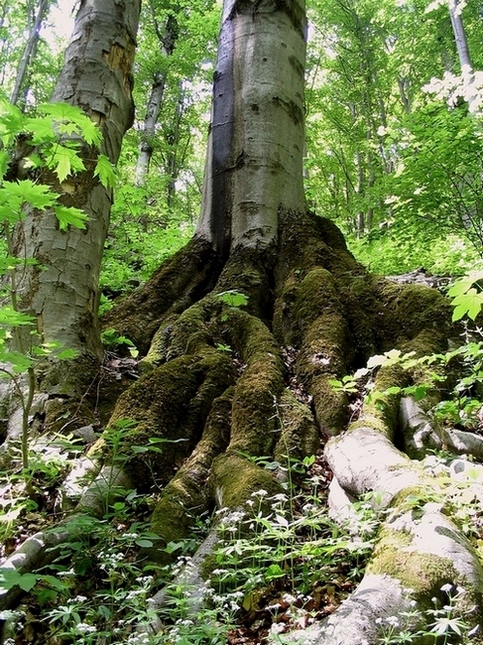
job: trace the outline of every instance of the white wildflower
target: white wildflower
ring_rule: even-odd
[[[76,627],[76,630],[81,633],[86,634],[93,633],[97,631],[96,627],[92,625],[90,625],[86,623],[78,623]]]
[[[282,599],[283,599],[283,601],[289,604],[293,604],[296,600],[296,598],[292,595],[287,593],[286,595],[285,593]]]
[[[395,616],[388,616],[386,620],[387,624],[392,627],[399,627],[399,619]]]
[[[273,623],[270,628],[270,633],[275,634],[279,634],[285,632],[286,627],[284,623],[280,622],[282,623]]]
[[[261,489],[257,491],[256,491],[251,494],[252,497],[263,497],[268,495],[268,493],[266,490],[262,489]]]

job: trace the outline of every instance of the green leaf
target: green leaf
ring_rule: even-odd
[[[10,158],[10,155],[3,149],[1,150],[0,151],[0,181],[4,176],[7,171]]]
[[[16,311],[12,306],[7,305],[0,308],[0,325],[6,325],[14,327],[16,326],[23,325],[33,324],[35,321],[35,317],[21,312]]]
[[[269,565],[265,573],[265,577],[268,581],[279,578],[285,576],[285,572],[283,570],[278,564],[274,563],[274,564]]]
[[[105,187],[115,187],[116,183],[116,172],[115,167],[110,161],[106,155],[100,154],[97,161],[96,167],[94,171],[94,176],[99,176],[100,183]]]
[[[28,178],[17,182],[4,182],[4,189],[14,198],[18,199],[21,204],[26,203],[30,204],[33,208],[44,209],[51,206],[56,202],[58,195],[52,192],[49,186],[41,184],[36,184]]]
[[[53,169],[61,183],[66,179],[66,177],[74,172],[78,172],[85,169],[84,163],[75,150],[65,146],[57,145],[51,157],[48,162],[48,167]]]
[[[88,216],[79,209],[74,207],[68,207],[59,205],[54,207],[54,211],[59,223],[60,230],[64,231],[68,229],[70,225],[80,229],[85,229]]]
[[[141,539],[136,539],[135,542],[136,545],[142,547],[149,548],[153,546],[153,542],[151,540],[140,538]]]
[[[32,366],[33,362],[31,357],[27,355],[20,352],[14,351],[9,351],[2,354],[2,360],[8,363],[10,363],[13,371],[18,374],[24,373]]]
[[[415,400],[415,401],[419,401],[425,398],[427,394],[430,387],[425,385],[419,385],[415,387],[413,395]]]
[[[385,390],[384,394],[389,395],[395,395],[400,394],[402,390],[400,387],[396,386],[391,386]]]
[[[248,302],[248,296],[236,290],[230,290],[217,294],[217,296],[222,302],[231,307],[238,307],[245,306]]]
[[[39,110],[54,119],[64,121],[71,121],[75,123],[79,122],[85,115],[81,108],[67,103],[60,102],[58,103],[52,103],[42,104],[39,106]]]
[[[482,279],[483,279],[483,271],[476,272],[472,272],[462,278],[456,280],[452,286],[448,290],[448,295],[453,298],[463,294],[467,293],[474,283]]]
[[[59,590],[60,591],[64,591],[68,588],[66,584],[59,578],[55,576],[51,575],[43,575],[41,579],[55,589]]]
[[[470,319],[475,320],[477,316],[480,312],[483,306],[483,294],[479,292],[474,288],[470,288],[466,293],[461,293],[452,299],[452,304],[454,307],[452,318],[453,322],[461,319],[467,315]]]
[[[61,360],[70,360],[75,358],[78,356],[78,352],[76,350],[70,349],[65,349],[56,354],[56,357]]]
[[[34,587],[37,582],[39,576],[31,573],[22,574],[16,569],[1,568],[0,571],[0,588],[4,590],[8,590],[18,586],[24,591],[28,592]]]
[[[84,139],[89,145],[100,145],[102,140],[102,136],[101,132],[96,124],[88,117],[85,114],[81,126],[81,135]]]
[[[46,143],[50,143],[56,140],[57,136],[54,130],[52,119],[43,117],[35,117],[26,119],[24,126],[24,129],[31,133],[30,142],[34,145],[41,145]]]
[[[0,139],[4,146],[8,146],[13,143],[17,134],[23,130],[25,117],[21,110],[6,101],[0,101]]]

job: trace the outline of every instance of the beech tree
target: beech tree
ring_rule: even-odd
[[[398,362],[399,351],[415,359],[444,352],[453,334],[448,303],[438,292],[419,285],[402,285],[368,273],[350,254],[341,233],[331,221],[307,211],[303,185],[305,44],[306,20],[304,0],[224,0],[200,222],[192,241],[159,269],[148,282],[112,310],[103,322],[134,341],[143,356],[139,366],[144,374],[117,399],[106,431],[89,454],[103,467],[76,507],[77,515],[102,513],[104,497],[116,495],[115,483],[144,492],[162,486],[150,526],[160,540],[143,555],[162,564],[170,556],[165,547],[189,535],[201,514],[219,507],[219,517],[244,508],[252,494],[262,488],[272,495],[282,492],[283,472],[264,469],[256,460],[264,456],[302,458],[315,452],[322,435],[326,457],[334,476],[330,500],[335,515],[349,514],[354,500],[372,491],[387,514],[364,579],[356,591],[327,619],[286,639],[328,645],[376,645],[383,634],[381,620],[388,616],[404,617],[413,604],[424,610],[446,585],[461,587],[457,605],[476,629],[483,615],[482,568],[473,546],[460,532],[449,511],[434,501],[435,478],[417,462],[428,446],[455,445],[456,439],[427,430],[421,442],[417,432],[426,420],[413,399],[403,396],[408,385],[421,385],[420,363]],[[376,395],[367,401],[355,419],[350,418],[347,391],[332,384],[383,352],[387,355],[373,382]],[[65,523],[55,530],[29,538],[5,563],[21,571],[52,561],[57,545],[68,540],[69,525]],[[209,556],[216,541],[216,521],[189,573],[193,604],[200,600],[196,590],[209,569]],[[19,589],[0,595],[0,607],[14,604]],[[161,590],[150,602],[157,609],[166,599]],[[113,449],[112,437],[124,426],[122,441]],[[420,629],[425,614],[423,610],[412,629]],[[162,452],[148,449],[156,442],[163,442]],[[478,632],[473,642],[483,642]]]
[[[103,153],[113,165],[118,161],[123,134],[132,124],[134,111],[131,94],[135,41],[141,2],[125,3],[97,0],[82,4],[77,15],[73,34],[66,53],[66,60],[52,97],[52,102],[65,102],[82,108],[100,128],[103,138],[100,151],[85,144],[80,154],[84,169],[73,178],[69,175],[61,181],[54,175],[47,180],[61,196],[60,201],[66,206],[75,205],[89,215],[86,230],[71,228],[66,231],[60,230],[55,216],[50,211],[42,215],[32,212],[17,230],[15,243],[17,256],[36,259],[38,265],[19,269],[22,296],[21,308],[35,315],[42,342],[58,342],[79,352],[80,356],[98,362],[103,356],[97,319],[99,274],[103,248],[109,224],[112,188],[102,184],[95,171],[98,155]],[[12,173],[19,169],[13,166]]]

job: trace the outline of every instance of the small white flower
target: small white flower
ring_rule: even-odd
[[[71,601],[74,602],[83,603],[87,601],[87,597],[82,595],[78,595]]]
[[[285,624],[281,622],[282,623],[273,623],[270,628],[270,633],[275,634],[279,634],[284,632],[286,628]]]
[[[289,604],[293,604],[296,600],[296,599],[293,595],[289,594],[284,594],[283,599],[283,601]]]
[[[392,627],[399,627],[399,619],[395,616],[388,616],[386,620],[387,624]]]
[[[269,494],[268,493],[266,490],[262,489],[256,491],[251,494],[252,497],[263,497]]]
[[[287,495],[283,493],[281,493],[274,495],[272,498],[272,500],[279,502],[283,502],[287,501]]]
[[[81,633],[87,634],[96,632],[97,630],[95,626],[87,624],[88,623],[78,623],[76,627],[76,630]]]
[[[446,583],[441,587],[441,591],[448,594],[453,590],[453,585],[450,583]]]

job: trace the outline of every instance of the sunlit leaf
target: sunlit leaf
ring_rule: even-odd
[[[49,186],[35,183],[29,179],[25,179],[17,182],[4,182],[4,188],[12,197],[16,198],[22,203],[29,203],[33,208],[44,209],[53,205],[59,196],[52,192]]]
[[[108,187],[114,187],[116,184],[116,174],[115,167],[110,161],[106,155],[100,154],[97,161],[96,167],[94,172],[94,176],[98,176],[100,181],[103,186]]]
[[[71,226],[81,229],[85,229],[88,216],[78,208],[61,206],[54,206],[54,211],[59,223],[60,230],[65,231]]]

